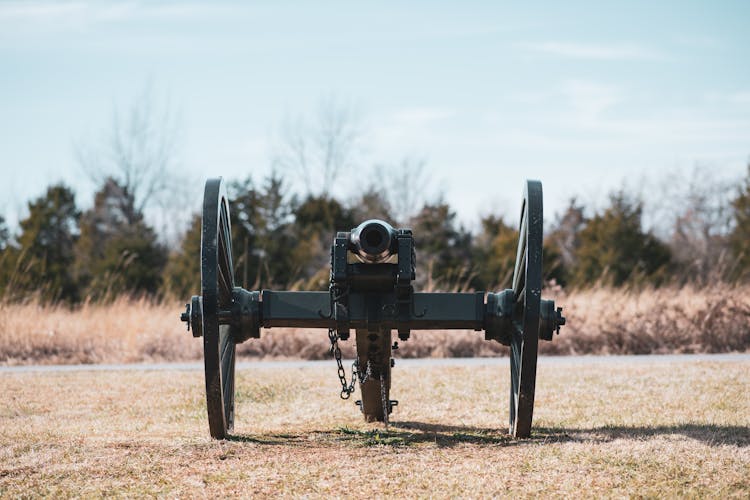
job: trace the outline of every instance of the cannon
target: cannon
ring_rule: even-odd
[[[206,181],[203,201],[201,253],[201,295],[193,296],[180,317],[194,337],[203,338],[206,397],[210,436],[224,440],[233,429],[234,415],[235,345],[260,337],[260,330],[279,327],[316,328],[327,330],[341,385],[341,398],[348,399],[359,382],[362,398],[356,402],[366,420],[383,422],[387,427],[390,414],[398,402],[390,399],[392,352],[399,347],[392,337],[394,330],[401,342],[408,341],[411,330],[483,330],[485,339],[509,346],[510,375],[509,434],[519,438],[529,437],[531,431],[539,339],[550,341],[565,323],[561,308],[552,301],[541,299],[543,233],[542,184],[531,179],[525,183],[519,226],[519,238],[511,288],[499,292],[425,293],[415,291],[416,264],[415,237],[409,229],[398,229],[381,220],[368,220],[348,231],[337,233],[332,243],[330,282],[328,291],[250,291],[235,285],[229,203],[221,177]],[[348,382],[338,342],[349,340],[353,330],[357,353]]]

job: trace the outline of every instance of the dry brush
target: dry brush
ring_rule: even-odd
[[[750,348],[750,286],[717,285],[709,288],[664,288],[639,291],[601,288],[567,293],[552,290],[544,293],[565,307],[568,324],[553,341],[540,343],[541,354],[620,354],[745,352]],[[106,304],[88,303],[72,309],[62,305],[44,305],[37,302],[0,304],[0,364],[128,363],[200,360],[202,355],[202,343],[190,337],[177,317],[182,309],[179,303],[122,298]],[[484,341],[481,332],[465,331],[439,331],[435,332],[413,332],[411,340],[400,345],[399,357],[466,357],[506,355],[508,349],[496,343]],[[260,341],[248,341],[237,348],[241,357],[251,358],[323,359],[329,355],[326,333],[318,330],[272,329],[263,331]],[[353,357],[353,342],[343,342],[344,356]]]

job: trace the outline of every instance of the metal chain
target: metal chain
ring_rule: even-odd
[[[343,366],[341,350],[338,344],[338,335],[334,328],[329,328],[328,336],[331,344],[330,352],[334,357],[337,363],[338,377],[342,387],[340,395],[341,399],[347,400],[355,390],[355,385],[358,380],[362,384],[371,377],[371,366],[368,359],[367,367],[364,373],[360,373],[358,358],[352,363],[351,374],[351,379],[348,383],[346,376],[346,372]]]

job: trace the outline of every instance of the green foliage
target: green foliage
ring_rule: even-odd
[[[647,283],[658,284],[667,278],[667,273],[671,259],[669,249],[651,234],[643,231],[641,226],[642,210],[642,203],[628,198],[623,191],[610,195],[610,206],[602,213],[595,216],[580,230],[579,237],[580,241],[574,253],[576,263],[572,277],[573,285],[582,286],[602,282],[616,286],[627,284]]]
[[[732,202],[732,208],[733,228],[729,236],[729,244],[732,255],[735,261],[735,278],[744,279],[750,278],[750,165],[748,165],[748,171],[737,196]]]
[[[545,280],[554,280],[559,284],[565,286],[570,279],[570,275],[577,264],[576,253],[580,245],[580,234],[587,222],[584,216],[584,207],[573,198],[564,212],[557,217],[552,229],[545,239],[544,248],[544,264]]]
[[[494,289],[502,289],[510,287],[515,263],[519,235],[517,230],[505,223],[502,217],[491,215],[481,218],[481,230],[474,242],[473,249],[473,259],[478,275],[475,283],[477,289],[489,290]]]
[[[0,215],[0,252],[7,248],[10,238],[10,234],[4,217]]]
[[[301,228],[322,232],[329,234],[332,240],[333,236],[330,233],[337,230],[348,230],[352,228],[361,221],[355,220],[352,210],[349,209],[336,199],[325,196],[308,196],[295,210],[296,223]]]
[[[370,188],[362,192],[360,196],[352,200],[351,205],[352,219],[358,223],[368,219],[380,219],[395,225],[394,217],[387,198],[382,191],[371,185]]]
[[[75,249],[76,259],[75,267],[80,286],[89,298],[96,299],[109,298],[121,293],[138,294],[156,294],[161,286],[162,274],[166,261],[165,251],[158,243],[154,230],[144,222],[142,215],[135,207],[133,196],[114,179],[108,178],[95,196],[94,206],[81,216],[81,234]]]
[[[470,288],[475,277],[471,264],[471,233],[458,226],[456,220],[456,215],[445,202],[439,202],[435,204],[426,204],[410,222],[415,236],[415,243],[417,255],[417,278],[419,283],[420,278],[427,281],[423,285],[429,289],[436,288],[456,290]]]
[[[2,284],[5,297],[20,298],[31,295],[36,295],[45,300],[58,300],[73,301],[78,298],[76,283],[71,270],[74,258],[73,249],[78,228],[79,212],[76,207],[74,193],[66,186],[60,184],[49,187],[44,195],[28,203],[29,216],[20,221],[20,232],[17,248],[6,247],[3,251],[2,270]]]
[[[10,233],[5,222],[5,218],[0,215],[0,298],[4,295],[8,283],[12,274],[15,261],[14,249],[9,247],[10,239]]]
[[[329,279],[330,253],[330,248],[337,231],[348,231],[362,221],[355,219],[353,210],[345,206],[337,200],[326,195],[318,196],[310,195],[296,209],[294,213],[299,244],[293,254],[301,266],[298,280],[294,286],[305,289],[322,290],[327,288]]]
[[[472,257],[477,275],[472,284],[474,289],[481,290],[502,290],[511,286],[517,253],[519,234],[518,230],[506,223],[502,217],[494,215],[489,215],[481,219],[481,231],[473,241]],[[554,242],[545,240],[543,248],[543,268],[545,281],[554,280],[558,283],[564,283],[566,272],[558,248]]]
[[[201,294],[200,264],[202,219],[200,214],[195,214],[187,231],[183,237],[178,250],[170,253],[164,272],[164,288],[168,295],[185,298]]]
[[[256,188],[251,178],[231,184],[229,188],[230,210],[232,220],[233,252],[237,282],[250,289],[285,287],[299,277],[303,263],[294,252],[297,251],[298,234],[294,231],[294,221],[293,210],[297,201],[286,196],[287,189],[281,177],[274,173],[265,180],[260,188]]]
[[[154,294],[161,292],[186,298],[200,292],[200,255],[202,222],[200,215],[195,215],[179,246],[167,257],[152,228],[146,224],[129,189],[110,177],[100,186],[91,209],[79,215],[72,191],[64,186],[51,186],[45,195],[29,203],[29,216],[20,223],[19,235],[11,235],[0,216],[0,290],[8,299],[33,294],[45,300],[107,299],[121,293]],[[231,214],[236,283],[248,289],[326,289],[329,280],[330,246],[336,231],[347,231],[369,217],[392,221],[389,199],[374,186],[343,202],[327,195],[309,195],[301,201],[291,195],[282,177],[272,174],[257,185],[251,178],[228,185]],[[551,226],[544,244],[544,280],[581,287],[603,283],[615,286],[657,285],[687,272],[677,265],[668,248],[652,234],[642,229],[643,203],[620,192],[611,195],[607,208],[590,218],[584,217],[584,208],[573,199]],[[462,228],[448,203],[440,201],[426,204],[407,224],[413,229],[417,248],[417,288],[425,290],[499,290],[510,286],[518,245],[516,223],[495,215],[483,217],[476,236]],[[731,231],[722,233],[722,256],[729,248],[735,264],[733,279],[750,278],[750,165],[748,174],[731,205],[733,220]]]

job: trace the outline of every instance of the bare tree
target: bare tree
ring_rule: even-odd
[[[180,183],[176,182],[177,146],[180,129],[180,120],[168,104],[160,108],[154,105],[151,85],[147,86],[124,114],[114,107],[111,127],[98,145],[76,145],[76,157],[84,173],[98,186],[102,186],[108,178],[115,180],[133,200],[134,213],[141,215],[151,206],[170,204]]]
[[[732,183],[718,178],[710,167],[697,165],[688,173],[673,173],[666,176],[659,189],[660,197],[653,205],[653,213],[657,222],[657,230],[669,244],[675,258],[683,267],[684,278],[704,282],[710,279],[719,279],[728,264],[727,237],[731,227],[731,209]]]
[[[333,97],[321,99],[315,118],[310,120],[302,116],[286,119],[282,126],[280,141],[274,156],[274,164],[300,178],[308,194],[330,195],[331,188],[344,171],[353,167],[357,148],[362,135],[359,115],[353,106],[342,102]]]
[[[406,157],[395,164],[376,164],[373,170],[373,184],[378,187],[386,201],[397,224],[406,225],[412,217],[414,217],[425,204],[438,198],[431,189],[432,180],[429,173],[426,169],[426,160],[422,158]]]

